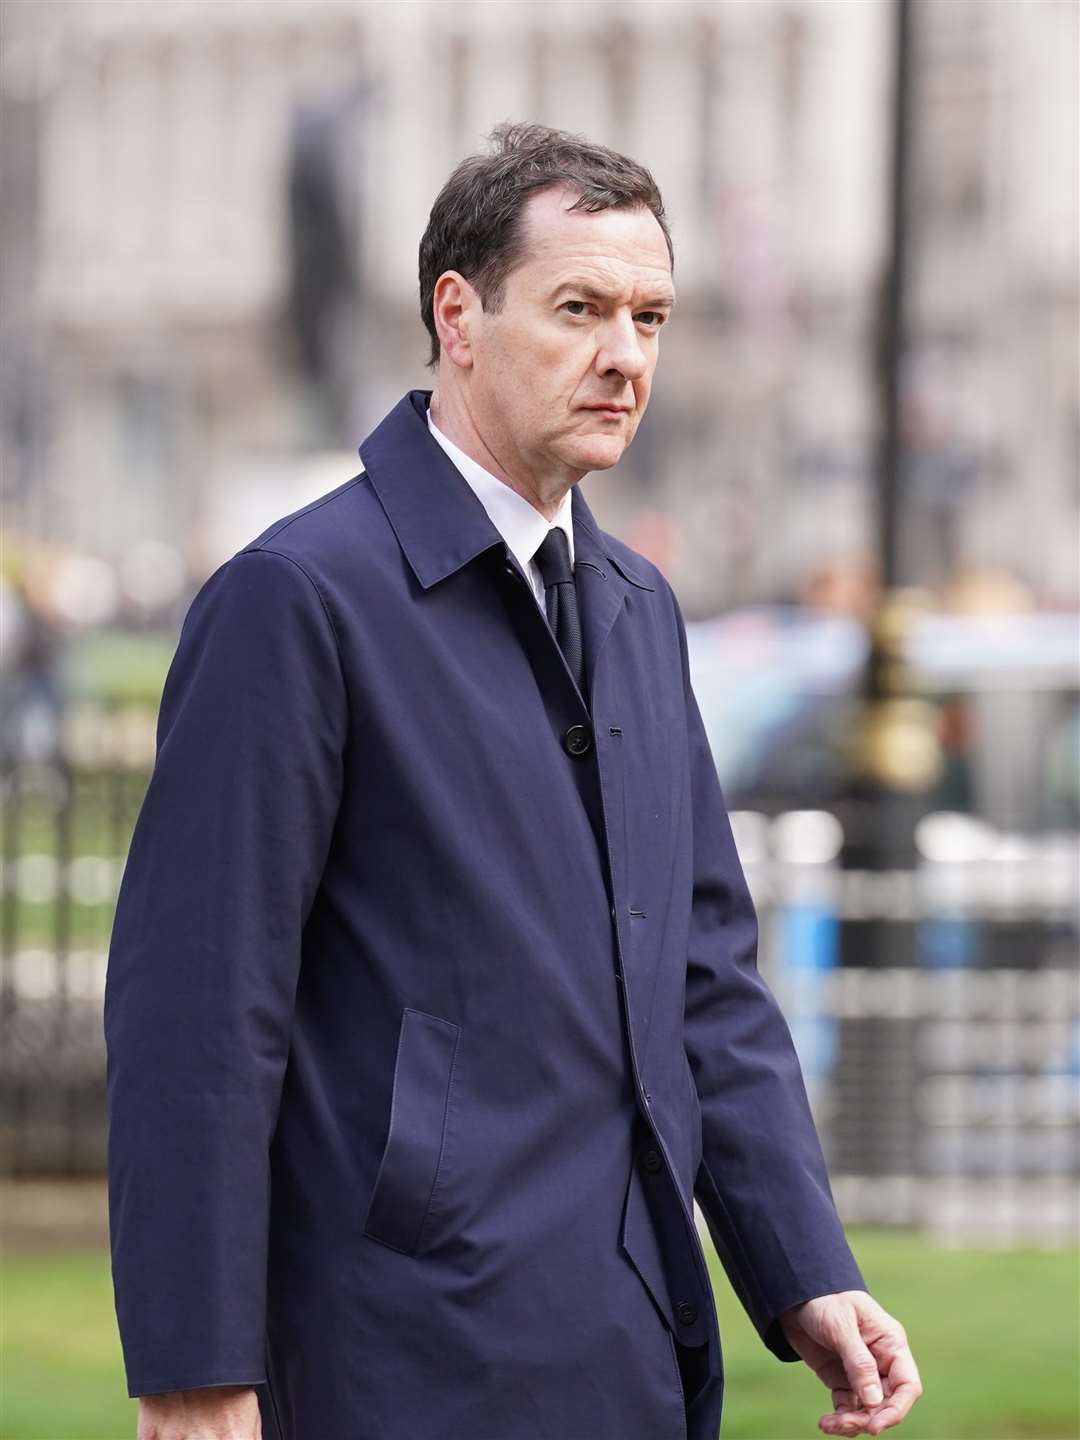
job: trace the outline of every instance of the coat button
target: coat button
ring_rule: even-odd
[[[562,738],[562,744],[567,753],[577,759],[587,753],[591,746],[591,737],[589,727],[585,725],[575,724],[567,729]]]
[[[684,1301],[679,1303],[676,1309],[676,1315],[679,1322],[685,1326],[691,1326],[696,1322],[698,1314],[696,1307],[688,1302]]]
[[[646,1171],[651,1174],[657,1173],[662,1167],[662,1158],[659,1152],[655,1149],[650,1149],[645,1151],[642,1157],[642,1163]]]

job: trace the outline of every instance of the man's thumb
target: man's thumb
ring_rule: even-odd
[[[880,1404],[883,1398],[877,1363],[858,1332],[857,1322],[853,1321],[840,1349],[846,1374],[860,1404],[864,1406],[874,1406]]]

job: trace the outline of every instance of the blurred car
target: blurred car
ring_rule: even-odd
[[[1080,823],[1080,614],[1055,612],[996,615],[924,615],[912,624],[906,657],[917,693],[938,703],[946,765],[931,806],[979,814],[1010,829],[1076,828]],[[792,606],[758,606],[686,626],[691,675],[729,807],[771,813],[836,805],[850,779],[845,747],[856,712],[869,643],[865,627],[854,618]]]

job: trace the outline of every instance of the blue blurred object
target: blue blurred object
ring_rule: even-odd
[[[812,1080],[826,1080],[831,1074],[837,1055],[838,1021],[831,1015],[827,989],[827,977],[838,961],[839,916],[824,898],[820,900],[800,901],[785,907],[778,919],[780,972],[785,1011],[805,1077]]]

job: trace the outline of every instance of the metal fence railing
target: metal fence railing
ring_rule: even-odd
[[[761,923],[760,963],[789,1019],[844,1218],[918,1225],[955,1238],[976,1234],[999,1242],[1075,1240],[1080,1152],[1080,984],[1076,964],[1080,914],[1080,843],[1074,834],[1010,840],[983,834],[982,850],[929,854],[913,871],[864,872],[839,869],[836,820],[817,811],[775,818],[739,813],[732,820]],[[146,784],[146,769],[23,766],[3,774],[3,878],[0,920],[0,1172],[11,1176],[100,1174],[105,1158],[104,1050],[101,1016],[110,928],[124,859]],[[902,953],[911,963],[878,963]]]
[[[114,767],[95,771],[45,763],[10,768],[2,775],[2,880],[0,904],[0,1173],[11,1175],[43,1173],[80,1174],[102,1169],[105,1160],[104,1049],[101,1014],[109,936],[124,859],[146,784],[146,771]]]

